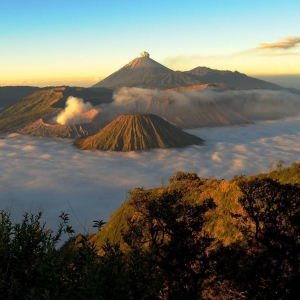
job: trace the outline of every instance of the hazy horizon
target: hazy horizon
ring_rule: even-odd
[[[88,88],[105,78],[105,77],[101,78],[91,78],[83,80],[79,78],[67,79],[51,79],[47,80],[39,79],[26,81],[22,81],[18,80],[10,82],[5,82],[9,84],[4,84],[3,81],[0,81],[0,87],[9,86],[34,86],[44,88],[42,87],[61,86],[70,86],[83,87]],[[245,74],[248,76],[256,78],[276,84],[286,88],[295,88],[300,90],[300,74],[273,75],[253,75]],[[110,74],[106,75],[109,76]]]

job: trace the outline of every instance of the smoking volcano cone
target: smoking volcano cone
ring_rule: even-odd
[[[146,150],[156,148],[175,148],[184,147],[190,145],[201,145],[204,141],[197,137],[182,131],[154,114],[124,114],[117,118],[96,134],[82,139],[77,140],[73,143],[81,149],[86,150],[98,149],[99,150],[123,151],[142,150]]]
[[[112,74],[104,79],[93,86],[93,88],[106,87],[112,87],[135,86],[145,86],[145,82],[151,78],[156,75],[163,74],[173,73],[173,71],[159,63],[149,57],[149,53],[143,52],[140,57],[136,58],[117,71]]]

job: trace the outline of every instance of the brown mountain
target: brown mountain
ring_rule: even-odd
[[[118,104],[119,105],[109,105],[102,107],[95,119],[100,121],[104,124],[107,124],[122,114],[136,113],[141,114],[149,113],[157,115],[173,125],[181,129],[187,129],[204,127],[227,126],[241,124],[253,124],[250,118],[249,120],[240,110],[232,108],[234,101],[231,99],[225,99],[222,101],[202,101],[197,94],[194,96],[190,93],[188,101],[179,102],[178,97],[186,97],[182,93],[186,91],[200,90],[208,87],[208,85],[203,85],[199,86],[194,86],[194,90],[188,86],[186,90],[182,88],[174,95],[172,91],[162,91],[157,95],[148,96],[147,102],[137,94],[135,99],[133,95],[131,101]]]
[[[99,150],[125,151],[140,150],[146,150],[154,148],[174,148],[183,147],[194,144],[199,145],[203,143],[203,140],[197,137],[184,132],[157,116],[152,114],[125,114],[120,116],[96,134],[82,139],[76,140],[73,144],[81,149],[86,150],[98,149]]]
[[[201,81],[203,83],[213,83],[220,86],[226,87],[230,89],[265,89],[278,90],[283,89],[281,86],[245,75],[236,71],[232,72],[227,70],[223,71],[211,69],[206,67],[198,67],[184,73],[190,76]]]
[[[173,73],[173,71],[150,58],[148,53],[148,55],[136,58],[117,71],[93,86],[93,88],[106,87],[111,87],[134,86],[143,86],[143,83],[154,76],[161,74],[169,73]]]
[[[182,72],[180,71],[174,71],[157,62],[149,57],[149,54],[144,52],[141,57],[136,58],[117,71],[93,86],[93,88],[105,87],[109,88],[122,87],[131,87],[152,88],[167,89],[179,87],[207,84],[214,84],[222,88],[235,89],[266,89],[279,90],[284,88],[275,84],[251,77],[238,72],[214,70],[206,67],[198,67],[189,71]]]

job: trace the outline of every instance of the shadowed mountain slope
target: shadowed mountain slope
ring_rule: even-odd
[[[185,102],[176,101],[174,97],[176,97],[181,95],[177,94],[176,96],[171,92],[165,91],[157,95],[153,95],[148,97],[147,101],[140,99],[138,93],[136,97],[133,95],[130,102],[125,102],[118,105],[111,105],[103,106],[98,115],[94,118],[101,120],[102,123],[107,124],[122,114],[136,113],[141,114],[149,113],[157,115],[173,125],[181,129],[187,129],[203,127],[226,126],[241,124],[254,124],[251,120],[245,117],[242,113],[237,110],[235,111],[231,108],[232,103],[231,99],[225,99],[222,101],[202,101],[198,95]]]
[[[31,86],[3,86],[5,87],[0,87],[0,108],[3,108],[13,104],[17,102],[36,91],[41,90],[40,88]]]
[[[236,71],[232,72],[227,70],[226,71],[222,70],[222,71],[212,69],[205,67],[198,67],[186,72],[185,73],[204,83],[212,83],[232,89],[267,89],[278,90],[283,89],[281,86],[268,82],[245,75]]]
[[[62,92],[51,89],[46,91],[38,91],[26,97],[22,100],[10,106],[4,110],[0,112],[0,133],[15,132],[21,127],[34,122],[39,119],[58,112],[59,108],[52,107],[52,105],[58,101],[62,96]]]
[[[75,141],[74,144],[81,149],[86,150],[98,149],[99,150],[125,151],[140,150],[146,150],[154,148],[176,148],[196,144],[202,144],[203,140],[197,137],[184,132],[157,116],[152,114],[146,114],[142,115],[138,114],[126,114],[120,116],[115,120],[109,124],[98,133],[89,137]]]

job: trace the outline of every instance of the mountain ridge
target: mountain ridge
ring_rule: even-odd
[[[268,89],[275,90],[286,89],[278,85],[266,81],[251,77],[237,71],[221,70],[212,69],[207,67],[197,67],[188,71],[174,71],[166,67],[150,58],[148,52],[146,57],[143,52],[142,56],[134,59],[118,70],[105,78],[91,87],[93,88],[106,87],[106,88],[127,87],[153,88],[166,89],[195,85],[208,84],[213,84],[222,88],[235,89]]]

